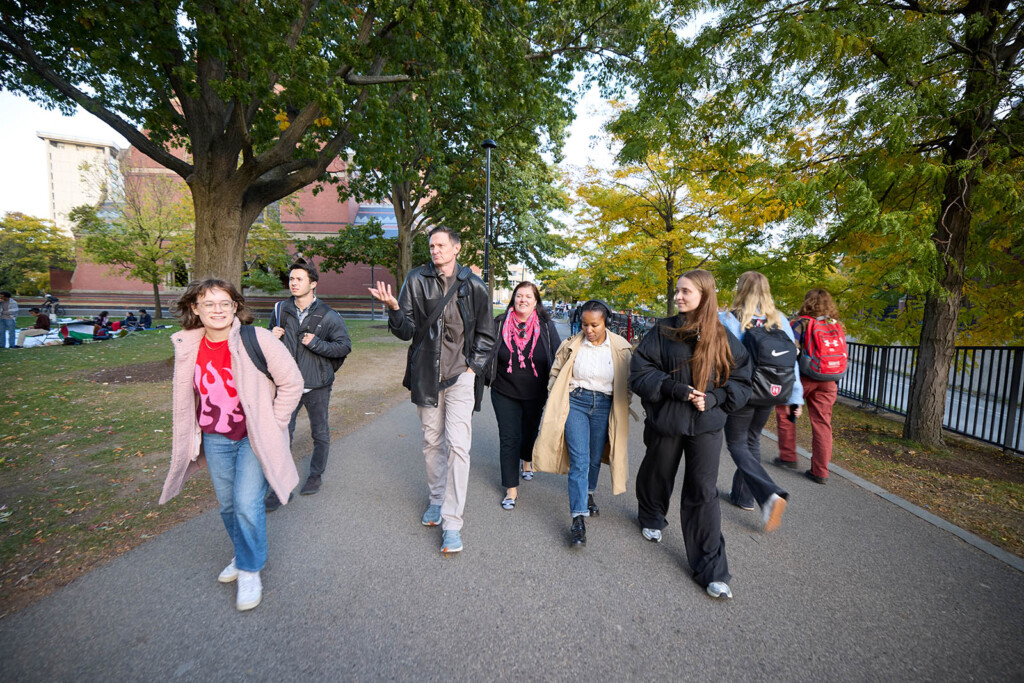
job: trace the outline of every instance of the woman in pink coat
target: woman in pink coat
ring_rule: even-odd
[[[222,583],[238,582],[236,606],[240,612],[258,606],[263,591],[259,575],[268,557],[264,499],[269,486],[286,502],[299,477],[290,451],[288,428],[290,417],[302,397],[303,385],[302,375],[287,348],[266,329],[253,328],[272,380],[254,365],[243,344],[240,328],[254,319],[234,285],[216,278],[191,283],[174,308],[184,329],[172,336],[174,348],[172,461],[159,503],[164,503],[179,493],[186,479],[207,464],[220,506],[220,513],[234,548],[234,557],[217,578]]]

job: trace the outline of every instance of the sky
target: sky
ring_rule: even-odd
[[[46,179],[45,143],[36,135],[40,132],[69,136],[103,142],[112,142],[123,148],[128,146],[127,140],[97,118],[81,109],[74,116],[66,117],[56,110],[49,111],[23,97],[0,90],[0,146],[8,163],[0,164],[0,215],[9,212],[18,212],[42,218],[49,218]],[[592,137],[599,134],[605,108],[598,92],[594,88],[581,98],[576,108],[577,117],[564,150],[564,165],[579,167],[591,164],[607,168],[611,163],[610,153],[600,144],[593,144]]]

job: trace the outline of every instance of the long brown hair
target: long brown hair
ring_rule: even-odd
[[[667,328],[665,332],[669,337],[677,341],[695,341],[693,354],[690,360],[692,383],[696,389],[703,392],[713,375],[717,386],[721,386],[728,380],[733,359],[728,342],[726,330],[718,318],[718,303],[714,279],[711,273],[700,268],[684,273],[681,277],[692,281],[701,292],[701,301],[693,312],[682,314],[686,317],[680,328]]]
[[[837,307],[832,297],[828,291],[818,288],[808,290],[798,314],[800,316],[838,318],[838,312]]]
[[[252,324],[254,317],[247,305],[244,298],[230,282],[215,278],[208,278],[203,280],[190,282],[185,292],[175,303],[172,310],[173,314],[179,318],[183,329],[197,329],[203,327],[201,319],[192,309],[200,297],[213,289],[220,289],[226,292],[236,304],[234,315],[243,324]]]
[[[769,282],[764,275],[756,271],[746,271],[738,278],[736,292],[729,310],[738,320],[742,329],[748,329],[753,326],[752,320],[755,315],[766,317],[765,326],[769,328],[781,328],[782,322],[771,295]]]

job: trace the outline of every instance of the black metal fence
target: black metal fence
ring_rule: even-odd
[[[1024,347],[957,347],[949,376],[943,425],[948,430],[1019,453],[1024,452],[1024,433],[1022,365],[1024,361]],[[911,385],[919,348],[907,346],[877,346],[849,342],[849,369],[839,384],[839,394],[903,416],[907,413]]]

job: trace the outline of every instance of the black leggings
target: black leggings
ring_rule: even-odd
[[[492,389],[491,398],[499,430],[499,455],[502,485],[506,488],[518,487],[519,483],[520,460],[531,462],[533,448],[538,434],[544,403],[544,397],[533,400],[520,400],[506,396]]]
[[[704,587],[715,581],[727,582],[730,578],[722,532],[717,480],[723,437],[722,430],[691,436],[668,436],[659,433],[649,425],[645,423],[644,436],[646,453],[638,472],[636,484],[640,523],[643,528],[663,529],[668,525],[666,516],[677,472],[684,452],[686,456],[680,506],[681,523],[688,562],[695,580]]]

